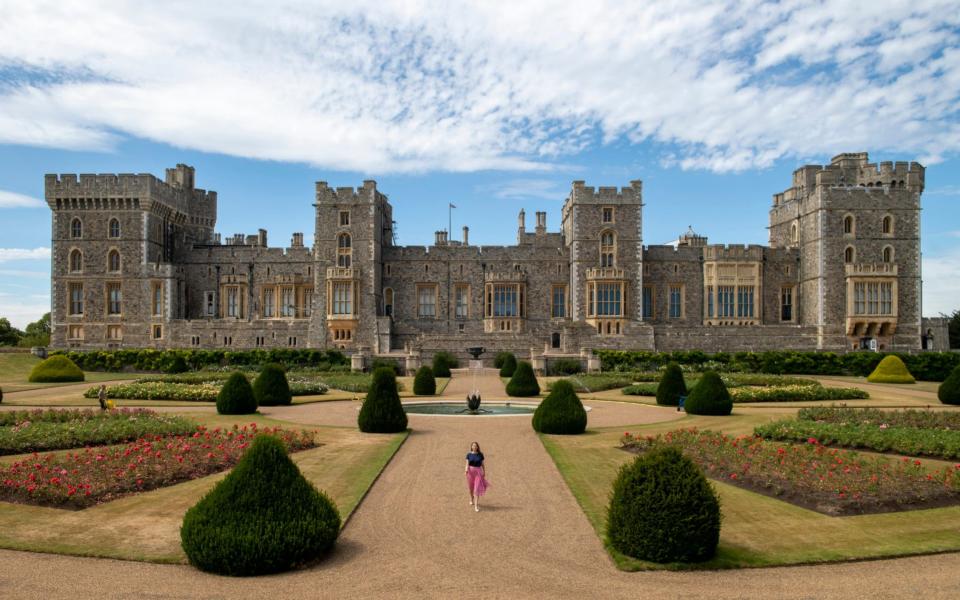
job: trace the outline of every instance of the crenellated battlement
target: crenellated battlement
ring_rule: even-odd
[[[703,258],[707,261],[729,261],[733,260],[738,261],[761,261],[763,258],[765,247],[759,245],[716,244],[703,247]]]
[[[783,192],[773,195],[773,206],[776,207],[799,199],[809,194],[818,186],[829,187],[853,187],[903,189],[922,192],[925,181],[925,168],[920,163],[904,161],[885,161],[870,164],[867,152],[840,154],[834,157],[829,165],[806,165],[797,169],[793,173],[792,186]]]
[[[642,202],[642,180],[632,180],[629,186],[620,187],[612,186],[601,186],[597,188],[587,186],[583,180],[572,181],[572,188],[566,202],[601,204],[633,204]]]
[[[372,180],[365,180],[361,186],[356,188],[347,186],[335,187],[337,188],[330,187],[326,181],[318,181],[315,183],[316,203],[349,203],[372,202],[379,199],[384,201],[387,197],[378,191],[376,181]]]

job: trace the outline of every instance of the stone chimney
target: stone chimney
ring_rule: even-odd
[[[267,247],[267,230],[261,228],[258,229],[257,242],[260,247]]]
[[[462,231],[463,233],[462,238],[462,242],[463,246],[468,246],[469,244],[469,227],[467,226],[463,226]]]
[[[194,168],[184,164],[177,164],[175,168],[170,168],[166,169],[165,183],[173,187],[191,190],[194,188],[195,172]]]
[[[291,247],[298,248],[303,247],[303,233],[297,232],[292,234]]]
[[[536,211],[536,227],[535,232],[539,235],[546,233],[546,217],[547,213],[542,211]]]
[[[443,230],[435,231],[435,246],[442,246],[447,245],[447,232]]]

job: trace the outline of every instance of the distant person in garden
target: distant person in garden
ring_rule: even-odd
[[[484,456],[477,442],[472,442],[469,452],[466,456],[465,474],[466,474],[468,488],[470,495],[470,504],[474,506],[475,511],[479,511],[479,499],[486,491],[489,485],[485,478]]]
[[[106,386],[105,384],[101,384],[98,391],[98,399],[101,410],[107,410],[107,397]]]

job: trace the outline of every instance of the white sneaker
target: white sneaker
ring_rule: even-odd
[[[479,505],[477,505],[479,504],[475,505],[474,504],[475,512],[479,512]]]
[[[470,500],[469,503],[471,506],[475,504],[474,503],[473,500]]]

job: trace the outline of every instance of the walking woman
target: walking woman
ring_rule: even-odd
[[[465,472],[470,496],[470,504],[474,506],[475,511],[479,512],[479,499],[486,491],[489,485],[485,478],[484,456],[477,442],[473,442],[470,447],[470,451],[466,456]]]

